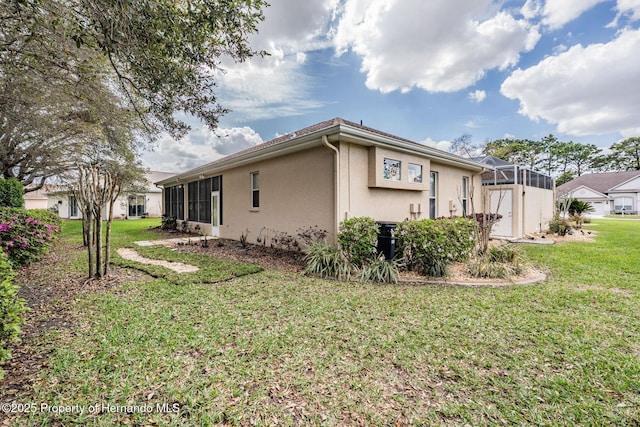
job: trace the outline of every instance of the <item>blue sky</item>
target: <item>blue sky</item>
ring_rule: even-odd
[[[469,133],[475,143],[506,137],[537,139],[552,133],[561,140],[595,144],[603,149],[622,139],[640,134],[640,0],[536,0],[508,1],[474,0],[272,0],[257,34],[251,37],[252,48],[268,50],[272,55],[238,64],[222,59],[221,67],[226,73],[217,73],[219,104],[234,110],[221,118],[219,128],[212,131],[191,118],[192,132],[178,142],[163,134],[154,151],[143,154],[143,163],[152,169],[179,172],[327,119],[339,117],[446,150],[453,139]]]

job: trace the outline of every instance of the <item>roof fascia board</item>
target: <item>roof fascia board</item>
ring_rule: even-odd
[[[399,139],[373,133],[346,125],[341,125],[340,134],[346,136],[351,136],[356,138],[361,141],[364,140],[371,142],[371,145],[383,146],[384,147],[411,154],[419,153],[427,156],[438,163],[442,163],[459,167],[464,166],[478,171],[487,170],[493,170],[494,167],[482,164],[469,160],[426,146],[414,142],[404,141]]]
[[[439,163],[472,169],[478,171],[495,169],[491,166],[482,164],[469,160],[413,142],[405,141],[341,123],[337,123],[331,126],[313,131],[299,137],[293,137],[289,140],[235,157],[223,158],[188,171],[157,182],[154,184],[165,186],[169,184],[185,183],[197,178],[201,175],[222,172],[226,170],[258,161],[302,150],[321,143],[321,136],[325,135],[333,142],[338,142],[345,139],[364,145],[372,145],[381,146],[411,154],[418,153],[429,157]]]
[[[175,175],[170,178],[156,182],[156,184],[161,185],[184,183],[197,179],[200,175],[206,174],[217,173],[251,163],[303,150],[315,145],[321,145],[321,135],[336,131],[336,126],[305,134],[299,137],[294,137],[289,140],[235,157],[223,158],[196,168],[181,174]]]

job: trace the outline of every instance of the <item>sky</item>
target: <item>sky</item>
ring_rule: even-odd
[[[640,136],[640,0],[428,0],[270,0],[271,6],[264,10],[265,18],[249,42],[255,50],[266,50],[271,55],[238,63],[222,58],[221,67],[225,72],[216,72],[218,103],[232,111],[221,117],[218,128],[212,131],[193,118],[186,118],[193,130],[179,142],[162,134],[152,150],[142,154],[143,164],[153,170],[181,172],[316,123],[338,117],[448,151],[453,140],[467,133],[475,145],[502,138],[537,139],[552,134],[561,140],[595,144],[603,148],[628,137]]]

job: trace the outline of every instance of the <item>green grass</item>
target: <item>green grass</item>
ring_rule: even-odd
[[[216,283],[249,274],[260,272],[264,269],[259,266],[231,261],[216,259],[203,255],[175,252],[166,247],[137,247],[133,248],[141,255],[147,258],[183,263],[199,267],[198,271],[190,273],[179,273],[161,266],[151,265],[124,259],[114,251],[112,263],[121,266],[134,268],[145,272],[156,278],[162,278],[178,285],[187,285],[199,283]]]
[[[25,424],[158,425],[343,425],[637,425],[640,413],[640,221],[596,221],[591,228],[599,231],[597,242],[524,247],[532,261],[551,273],[546,284],[506,288],[471,288],[343,283],[272,271],[245,276],[214,285],[193,283],[181,287],[162,279],[141,283],[129,283],[110,293],[88,294],[74,308],[81,320],[76,329],[48,337],[53,354],[34,391],[33,401],[53,405],[152,405],[153,414],[102,413],[84,417],[37,412],[24,420]],[[178,412],[155,412],[156,404],[178,405]],[[131,235],[145,232],[130,230]]]

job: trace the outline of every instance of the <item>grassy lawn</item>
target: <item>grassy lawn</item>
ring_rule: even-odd
[[[640,222],[604,220],[590,226],[599,232],[597,242],[525,247],[533,262],[550,272],[550,280],[540,285],[495,289],[347,283],[314,279],[270,270],[215,284],[192,283],[179,286],[165,279],[125,284],[114,291],[84,295],[74,309],[79,320],[74,329],[48,335],[46,345],[54,350],[48,365],[39,375],[31,401],[51,405],[112,406],[96,414],[55,414],[41,410],[23,419],[25,425],[89,424],[94,425],[309,425],[638,425],[640,402]],[[124,221],[113,243],[121,246],[150,238],[144,221]],[[67,223],[64,239],[77,239],[75,225]],[[130,414],[115,411],[115,406],[137,405]]]

